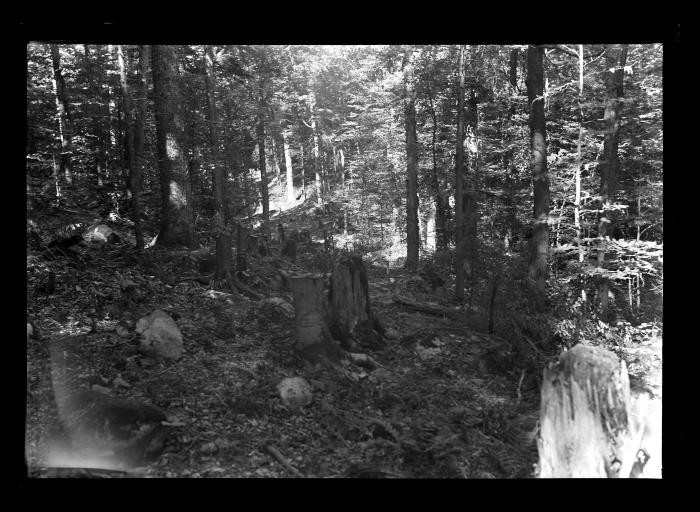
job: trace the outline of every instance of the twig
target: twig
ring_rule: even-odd
[[[302,478],[305,476],[289,462],[273,444],[269,444],[264,447],[266,451],[274,457],[283,467],[296,476]]]
[[[521,391],[522,382],[523,382],[525,374],[525,369],[523,369],[519,380],[517,388],[516,387],[517,399],[516,404],[519,405],[522,398]]]

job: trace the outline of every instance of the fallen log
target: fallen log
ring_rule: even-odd
[[[456,320],[464,320],[467,318],[463,313],[434,304],[428,303],[419,303],[398,295],[393,295],[392,298],[393,302],[412,310],[432,315],[447,317]]]

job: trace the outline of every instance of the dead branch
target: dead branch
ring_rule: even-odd
[[[283,456],[279,450],[273,444],[268,444],[264,446],[265,451],[272,455],[283,467],[296,476],[302,478],[305,476],[290,463],[288,459]]]

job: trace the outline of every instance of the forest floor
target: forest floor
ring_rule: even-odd
[[[47,476],[51,443],[61,436],[51,382],[51,361],[47,347],[61,339],[74,387],[104,386],[110,394],[151,403],[165,410],[172,428],[164,452],[155,463],[121,475],[159,477],[230,477],[507,478],[532,476],[537,458],[534,436],[539,408],[537,377],[506,365],[510,346],[505,340],[480,332],[456,316],[416,312],[393,300],[396,295],[458,311],[457,304],[405,270],[380,268],[368,264],[369,288],[373,311],[388,332],[386,348],[369,353],[379,365],[374,371],[346,362],[344,373],[301,360],[294,352],[294,320],[265,310],[260,301],[196,282],[195,252],[151,249],[147,264],[138,263],[130,244],[79,244],[67,257],[28,249],[28,318],[38,330],[38,339],[28,339],[26,452],[30,476]],[[154,360],[139,354],[133,330],[123,327],[156,309],[163,309],[175,318],[184,338],[184,357],[172,362]],[[272,285],[279,269],[318,271],[321,260],[330,258],[320,242],[301,246],[295,264],[281,256],[274,245],[271,256],[250,256],[248,285],[265,296],[292,297]],[[315,389],[312,403],[299,411],[286,409],[275,387],[283,377],[303,376]],[[47,296],[34,290],[50,268],[56,275],[56,293]],[[290,215],[283,219],[289,228],[310,227],[317,236],[319,228]]]

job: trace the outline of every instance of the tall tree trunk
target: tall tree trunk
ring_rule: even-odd
[[[339,162],[341,181],[343,190],[345,190],[346,185],[345,174],[345,160],[344,153],[342,148],[340,148],[339,151]]]
[[[145,130],[147,114],[148,96],[148,81],[147,74],[149,65],[150,45],[139,45],[140,52],[139,63],[140,70],[138,96],[136,103],[136,108],[135,131],[134,141],[136,157],[141,170],[142,180],[146,170],[145,139]]]
[[[621,120],[624,74],[628,49],[627,45],[608,45],[605,54],[607,72],[606,79],[606,100],[604,118],[605,127],[603,153],[603,160],[600,165],[601,173],[601,184],[600,191],[603,214],[599,223],[599,230],[598,267],[605,268],[606,239],[612,231],[615,223],[615,213],[612,206],[616,190],[617,181],[619,131]],[[607,321],[610,316],[608,301],[610,281],[604,276],[600,279],[599,292],[602,318]]]
[[[323,204],[323,185],[321,176],[322,174],[322,164],[320,156],[320,147],[316,113],[315,108],[316,102],[315,93],[312,87],[309,94],[310,100],[311,122],[311,128],[313,136],[314,172],[315,170],[315,181],[317,197],[317,203],[319,206]]]
[[[279,160],[277,154],[277,147],[275,141],[274,136],[270,135],[271,149],[272,162],[275,172],[275,178],[278,182],[280,181],[281,171],[279,164]]]
[[[59,49],[57,44],[50,44],[53,70],[53,85],[57,110],[61,143],[61,158],[60,162],[67,186],[72,184],[72,126],[68,101],[65,83],[62,72]]]
[[[226,177],[219,147],[218,118],[215,100],[214,55],[211,45],[205,45],[205,83],[209,113],[210,139],[212,154],[214,162],[213,183],[213,189],[216,205],[216,216],[215,220],[216,232],[216,260],[215,279],[219,280],[224,279],[228,280],[231,288],[232,282],[231,270],[232,262],[231,237],[229,229],[229,218],[225,200],[226,184]]]
[[[517,86],[517,74],[519,55],[519,48],[513,48],[510,50],[509,83],[514,90]]]
[[[266,106],[264,92],[264,83],[262,78],[259,83],[258,94],[258,111],[256,127],[257,139],[259,152],[260,182],[260,188],[262,204],[262,231],[264,235],[269,237],[269,199],[268,182],[265,152],[265,116]]]
[[[304,153],[304,146],[302,141],[300,145],[300,157],[301,177],[303,200],[306,201],[306,181],[305,176]]]
[[[417,180],[418,172],[418,145],[416,131],[416,116],[415,107],[416,93],[414,79],[414,65],[412,55],[413,51],[411,48],[407,53],[404,59],[404,82],[405,94],[404,107],[406,142],[407,168],[407,201],[406,205],[407,225],[407,254],[405,267],[411,271],[418,266],[420,240],[419,236]]]
[[[528,48],[528,68],[527,89],[530,108],[531,162],[533,186],[534,190],[534,208],[533,233],[530,241],[529,270],[529,281],[531,288],[531,303],[535,310],[543,310],[545,303],[545,286],[548,270],[548,218],[550,206],[549,181],[547,168],[546,129],[544,103],[544,81],[543,62],[544,48],[530,44]]]
[[[435,215],[436,249],[445,251],[448,246],[448,238],[447,222],[441,187],[439,182],[437,160],[437,117],[434,106],[432,92],[429,86],[427,90],[430,103],[430,111],[433,123],[432,130],[432,142],[431,147],[433,167],[432,170],[432,177],[435,196],[434,195]]]
[[[455,294],[458,300],[464,300],[465,268],[467,247],[466,232],[464,181],[464,133],[465,111],[464,107],[465,83],[465,72],[464,68],[465,52],[465,45],[460,46],[459,62],[458,123],[456,150],[455,175],[455,240],[456,244],[455,273]]]
[[[176,50],[174,46],[162,45],[153,45],[151,49],[152,53],[154,91],[156,118],[157,144],[162,201],[161,221],[158,245],[171,246],[180,244],[190,246],[192,242],[192,235],[187,192],[188,184],[187,169],[182,149],[181,140],[184,128],[184,124],[181,107]]]
[[[132,195],[131,200],[132,220],[134,223],[137,252],[142,250],[144,244],[140,212],[140,197],[141,177],[140,168],[136,160],[134,145],[134,131],[131,119],[132,115],[131,102],[128,85],[126,67],[122,45],[118,45],[117,49],[120,74],[120,78],[125,124],[125,129],[127,156],[127,166],[128,166]]]
[[[288,207],[292,207],[295,202],[294,194],[292,161],[290,148],[287,135],[283,130],[282,135],[285,161],[286,175],[286,194]]]
[[[91,98],[90,106],[87,111],[92,119],[92,127],[94,138],[95,170],[95,177],[97,186],[102,188],[103,184],[102,177],[106,171],[107,164],[105,150],[105,135],[104,124],[108,119],[103,113],[103,97],[101,93],[101,89],[95,80],[95,75],[101,77],[102,67],[101,51],[98,45],[95,46],[95,54],[94,63],[90,55],[90,45],[84,44],[85,62],[85,66],[88,84],[88,88]]]

